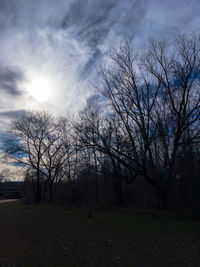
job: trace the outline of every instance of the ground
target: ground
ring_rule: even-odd
[[[68,267],[79,266],[106,267],[118,266],[159,267],[172,266],[191,267],[200,266],[200,223],[194,222],[179,221],[165,217],[156,218],[151,216],[135,215],[125,212],[116,213],[106,212],[96,212],[94,218],[88,218],[88,211],[85,209],[75,209],[70,211],[64,206],[37,205],[26,208],[19,202],[8,203],[0,204],[0,266],[3,267],[39,266],[44,267],[64,266]]]

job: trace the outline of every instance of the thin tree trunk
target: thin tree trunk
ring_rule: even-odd
[[[36,190],[36,203],[39,203],[41,199],[41,192],[40,177],[40,172],[38,167],[37,171],[37,175]]]

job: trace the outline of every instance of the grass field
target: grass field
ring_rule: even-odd
[[[66,207],[60,206],[32,206],[27,209],[20,203],[8,203],[0,205],[0,266],[18,267],[23,266],[31,267],[32,266],[50,267],[57,266],[91,266],[95,267],[118,266],[136,266],[140,267],[147,266],[159,267],[172,266],[184,266],[191,267],[200,266],[200,224],[193,222],[181,222],[166,218],[156,218],[148,216],[138,216],[125,213],[121,213],[101,212],[95,213],[95,217],[90,220],[87,216],[87,210],[75,209],[69,212]]]

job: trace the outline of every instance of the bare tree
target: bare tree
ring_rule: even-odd
[[[21,118],[12,122],[4,147],[7,156],[15,163],[31,169],[31,173],[35,173],[36,181],[36,201],[39,202],[43,196],[48,195],[51,203],[58,183],[67,179],[74,204],[76,197],[76,184],[78,176],[87,171],[87,178],[91,176],[95,190],[95,200],[97,206],[99,195],[99,174],[111,175],[117,202],[120,206],[123,202],[123,181],[130,183],[142,176],[155,192],[158,199],[159,208],[166,208],[168,204],[168,199],[172,184],[180,173],[179,169],[181,156],[189,146],[195,152],[200,143],[200,37],[195,35],[186,36],[180,34],[172,45],[168,45],[166,41],[150,41],[149,47],[141,52],[135,51],[133,42],[129,40],[111,53],[109,64],[99,69],[99,81],[95,86],[96,95],[88,99],[86,106],[80,113],[78,120],[67,120],[63,118],[55,118],[46,112],[28,112]],[[195,159],[198,163],[199,158],[196,153]],[[42,183],[45,185],[42,192]]]
[[[48,188],[49,196],[49,202],[52,202],[54,194],[57,188],[57,185],[67,176],[70,180],[70,172],[69,170],[71,166],[70,162],[72,157],[75,152],[74,151],[73,139],[71,137],[71,130],[70,125],[65,118],[61,117],[60,119],[55,119],[51,122],[52,126],[52,129],[47,136],[43,142],[44,153],[42,157],[42,165],[44,169],[44,173],[47,179]]]
[[[200,142],[200,137],[199,133],[200,125],[200,83],[199,79],[200,71],[200,36],[192,35],[188,37],[185,35],[181,35],[176,38],[174,47],[168,48],[166,41],[152,41],[148,50],[143,59],[143,68],[155,79],[155,83],[160,84],[161,88],[155,116],[158,123],[158,129],[160,137],[157,143],[159,144],[160,148],[159,157],[162,159],[161,164],[167,171],[166,177],[167,187],[170,187],[172,180],[176,174],[176,164],[177,154],[184,144],[196,144]]]
[[[91,147],[95,146],[97,150],[109,156],[110,160],[113,162],[113,166],[119,163],[126,169],[127,168],[132,179],[138,174],[142,174],[151,186],[155,189],[160,207],[166,208],[168,203],[168,192],[173,179],[176,173],[176,160],[178,151],[185,141],[184,137],[187,131],[191,132],[187,141],[193,143],[199,142],[199,125],[200,105],[199,76],[200,72],[199,49],[200,38],[196,36],[187,37],[185,36],[180,36],[176,39],[175,44],[172,48],[168,49],[165,41],[156,42],[152,41],[149,48],[140,54],[135,52],[131,41],[127,42],[111,54],[111,62],[108,67],[101,67],[99,71],[100,79],[100,83],[96,87],[96,91],[103,97],[108,106],[108,111],[106,115],[99,115],[97,109],[92,111],[85,109],[82,119],[82,135],[83,133],[82,142]]]
[[[136,171],[136,164],[129,164],[132,159],[130,156],[130,149],[127,153],[128,147],[127,140],[123,133],[119,119],[115,116],[106,116],[109,114],[103,114],[102,115],[95,101],[97,99],[93,98],[88,101],[86,108],[81,112],[80,117],[80,121],[75,124],[75,128],[78,136],[79,136],[79,144],[83,149],[87,149],[90,156],[89,162],[92,169],[96,174],[93,176],[97,177],[97,173],[101,173],[111,175],[113,178],[113,184],[116,194],[117,198],[117,202],[120,206],[123,201],[121,178],[126,178],[129,183],[134,177],[135,173],[139,173],[138,168]],[[105,168],[105,157],[109,163],[110,168]],[[98,193],[97,184],[96,180],[96,199]],[[125,169],[128,170],[128,175],[123,173]]]
[[[4,180],[4,175],[2,171],[0,174],[0,182],[1,184]]]
[[[51,115],[45,112],[28,112],[22,117],[12,122],[6,139],[4,143],[4,151],[9,159],[16,164],[19,164],[27,169],[32,169],[36,177],[36,188],[35,192],[36,202],[39,202],[43,196],[44,197],[48,188],[49,196],[49,200],[51,201],[53,197],[53,190],[58,183],[62,180],[65,174],[64,168],[67,160],[70,155],[69,150],[71,146],[67,137],[67,123],[64,118],[56,119]],[[42,183],[44,192],[42,194]]]

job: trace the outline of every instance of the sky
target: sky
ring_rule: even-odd
[[[200,25],[200,1],[196,0],[187,1],[181,0],[96,0],[0,0],[0,133],[4,133],[11,119],[18,117],[28,109],[37,110],[47,110],[55,114],[70,112],[75,113],[80,110],[91,91],[91,84],[96,78],[96,70],[99,64],[107,61],[110,50],[118,46],[123,39],[133,35],[137,47],[141,47],[151,38],[159,39],[160,38],[173,39],[176,34],[192,32],[199,33]]]

